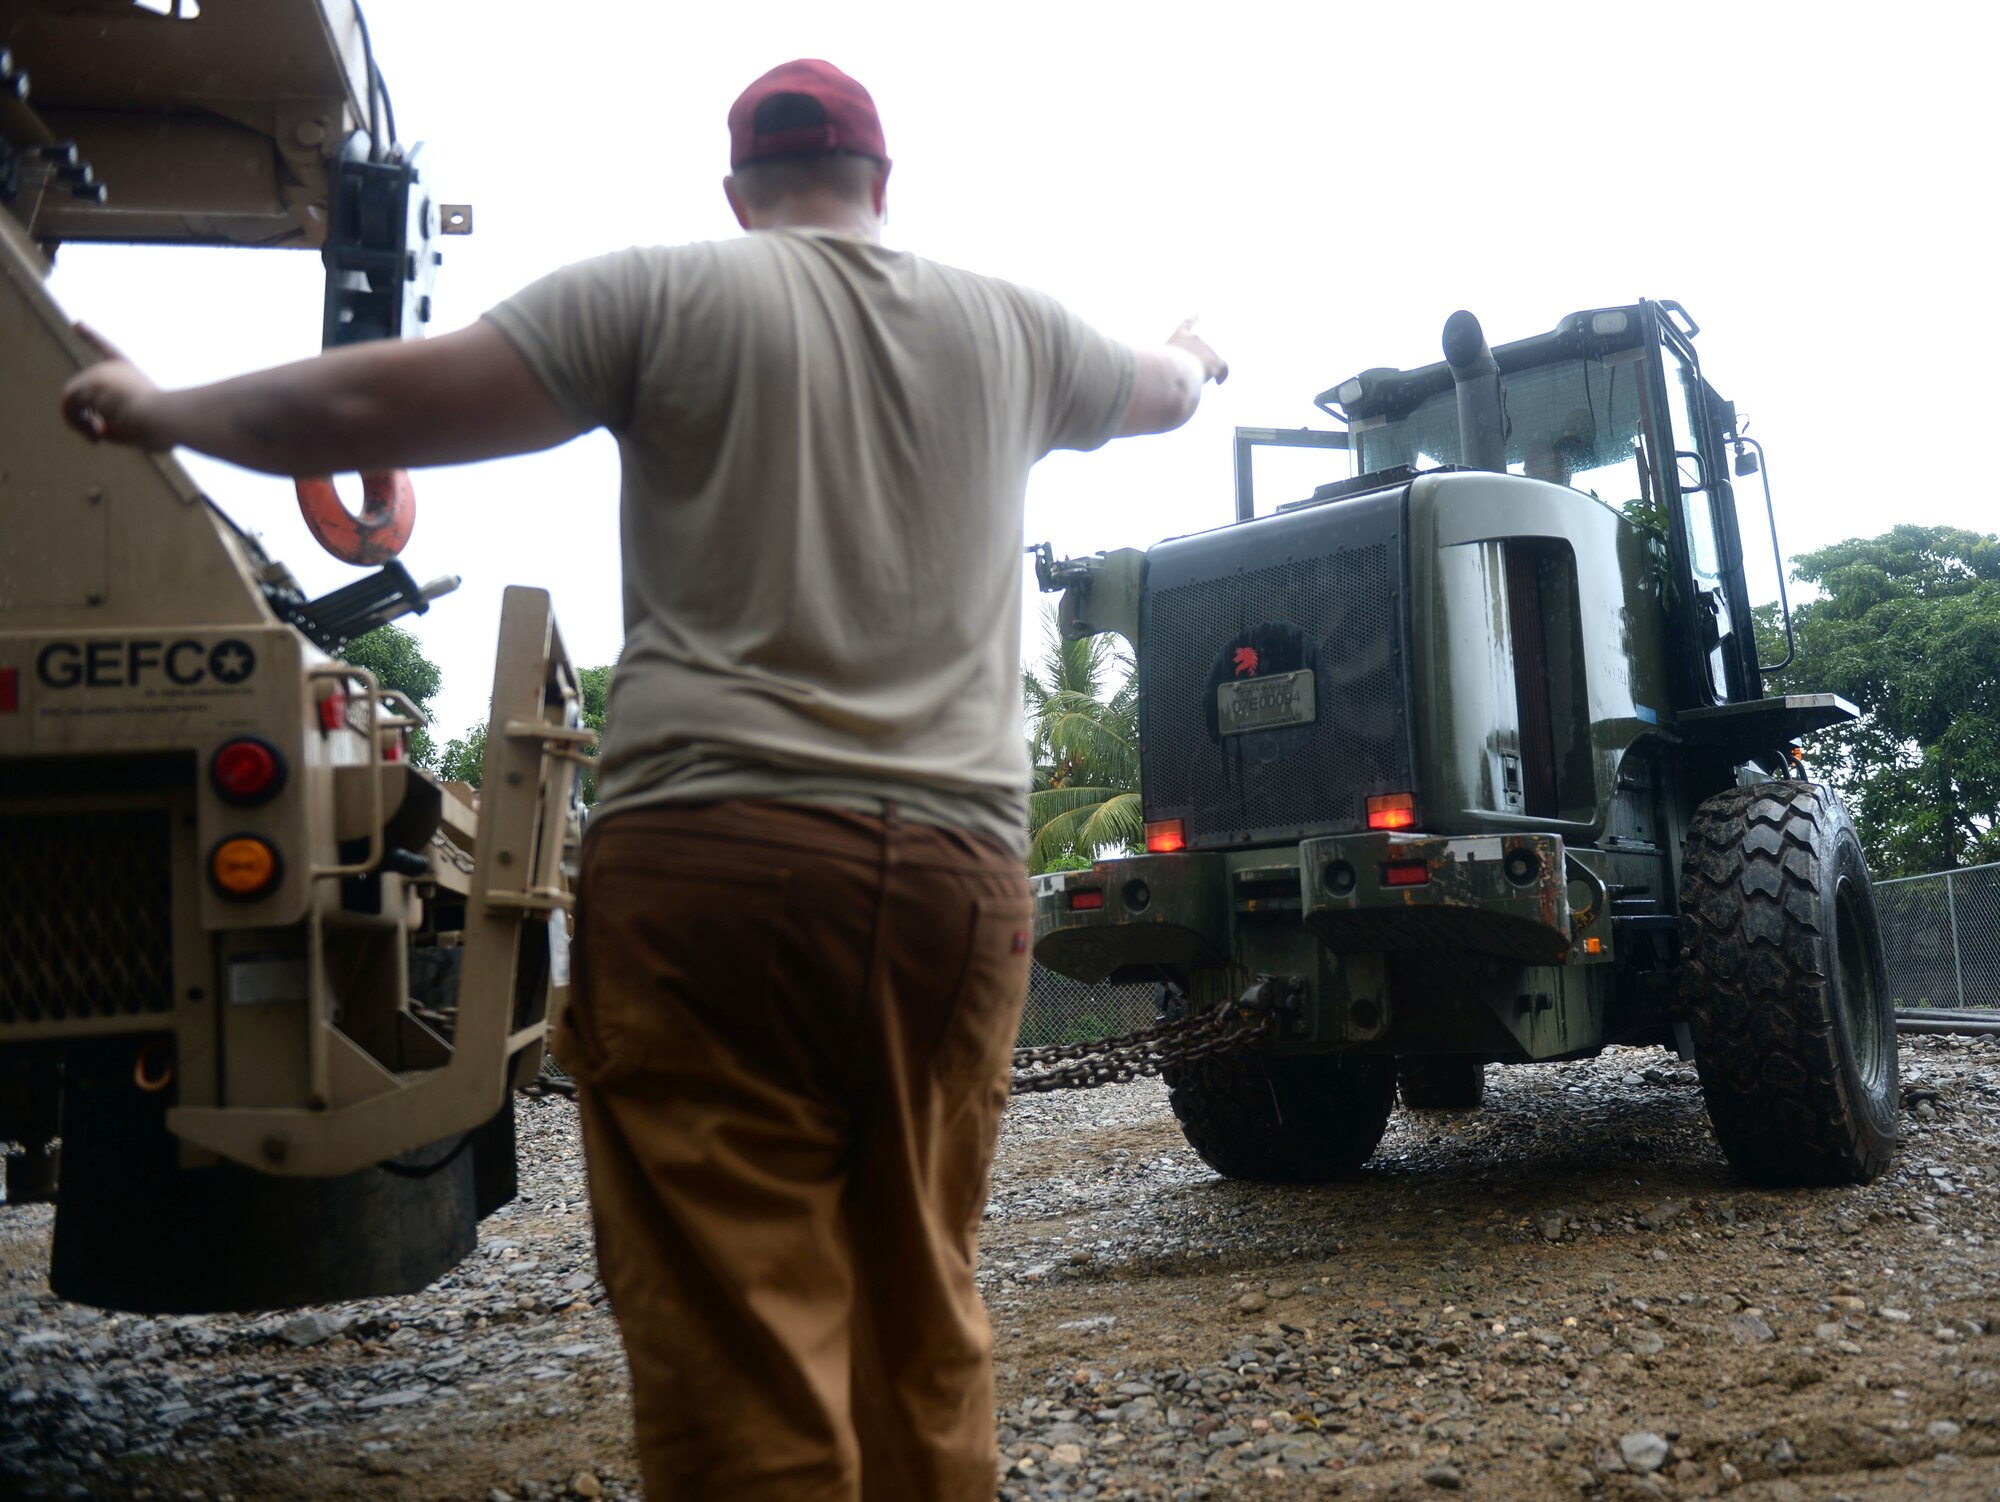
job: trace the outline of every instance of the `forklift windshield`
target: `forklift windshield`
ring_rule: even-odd
[[[1508,472],[1575,488],[1616,509],[1651,498],[1641,448],[1643,397],[1638,351],[1618,351],[1606,357],[1562,360],[1502,375],[1502,396]],[[1404,466],[1420,471],[1460,462],[1456,395],[1448,388],[1412,407],[1405,415],[1374,423],[1356,422],[1352,437],[1358,473],[1373,473]]]

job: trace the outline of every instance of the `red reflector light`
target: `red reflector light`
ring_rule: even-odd
[[[216,751],[211,762],[211,778],[217,792],[225,801],[241,805],[261,802],[276,793],[284,779],[284,762],[277,748],[257,738],[241,738],[226,743]]]
[[[1071,911],[1102,910],[1105,905],[1105,893],[1101,890],[1079,890],[1069,893],[1069,907]]]
[[[1370,796],[1366,801],[1366,826],[1372,830],[1391,830],[1409,828],[1415,823],[1414,798],[1410,792]]]
[[[1428,866],[1423,860],[1387,863],[1384,869],[1384,884],[1390,887],[1408,887],[1426,884],[1428,880]]]
[[[319,700],[318,705],[319,722],[322,731],[329,733],[343,728],[347,722],[348,701],[344,693],[336,691]]]
[[[13,713],[18,711],[18,669],[13,667],[0,668],[0,713]]]
[[[1144,826],[1144,846],[1149,853],[1175,853],[1185,850],[1186,844],[1184,829],[1184,821],[1176,819],[1149,823]]]

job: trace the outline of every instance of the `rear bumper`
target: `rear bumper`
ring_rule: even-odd
[[[1088,871],[1053,873],[1031,879],[1035,898],[1035,958],[1050,969],[1091,983],[1103,980],[1125,966],[1224,965],[1230,956],[1228,874],[1222,854],[1182,853],[1169,855],[1147,855],[1101,862]]]
[[[1513,833],[1487,836],[1364,834],[1309,839],[1290,849],[1150,855],[1100,862],[1090,870],[1036,877],[1036,959],[1053,970],[1094,982],[1130,967],[1254,964],[1237,932],[1247,922],[1263,927],[1291,915],[1326,949],[1338,953],[1389,953],[1440,950],[1484,954],[1532,965],[1610,960],[1610,928],[1602,887],[1578,872],[1556,834]]]
[[[1603,929],[1590,953],[1594,957],[1609,950],[1602,889],[1579,880],[1578,905],[1572,910],[1571,876],[1562,839],[1553,834],[1525,833],[1483,836],[1342,836],[1305,841],[1300,847],[1303,923],[1326,947],[1337,952],[1448,950],[1485,954],[1532,964],[1562,964],[1585,935],[1578,928]]]

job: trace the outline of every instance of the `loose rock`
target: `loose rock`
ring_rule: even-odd
[[[1643,1475],[1657,1471],[1663,1466],[1670,1452],[1668,1441],[1658,1434],[1644,1431],[1626,1434],[1619,1441],[1620,1458],[1630,1470]]]
[[[1400,1114],[1355,1182],[1286,1187],[1221,1181],[1183,1142],[1158,1082],[1012,1101],[1002,1128],[976,1270],[995,1328],[1002,1502],[1223,1502],[1446,1495],[1425,1473],[1449,1466],[1468,1496],[1608,1502],[1793,1486],[1811,1497],[1950,1497],[1988,1483],[1983,1418],[1999,1401],[2000,1049],[1904,1039],[1904,1074],[1946,1089],[1955,1109],[1909,1133],[1901,1161],[1876,1183],[1832,1192],[1772,1192],[1735,1182],[1719,1158],[1691,1078],[1630,1090],[1619,1076],[1645,1066],[1686,1073],[1654,1052],[1622,1048],[1596,1060],[1489,1072],[1484,1111]],[[269,1501],[438,1502],[471,1497],[637,1502],[628,1426],[629,1379],[595,1267],[573,1103],[554,1098],[521,1103],[521,1197],[484,1224],[475,1256],[424,1292],[275,1315],[146,1319],[63,1306],[41,1280],[50,1223],[46,1206],[0,1209],[0,1497],[170,1502],[188,1492]],[[1667,1446],[1651,1471],[1621,1441],[1641,1432]]]

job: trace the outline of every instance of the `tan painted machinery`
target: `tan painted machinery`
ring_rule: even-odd
[[[392,557],[408,484],[383,476],[346,535],[350,556],[384,565],[318,600],[209,501],[174,458],[86,444],[59,424],[57,390],[92,354],[43,285],[57,245],[71,240],[318,248],[327,265],[326,342],[419,334],[427,317],[433,234],[469,228],[470,210],[432,203],[415,153],[398,147],[360,13],[346,0],[0,0],[0,1139],[8,1140],[7,1199],[56,1202],[51,1283],[65,1297],[144,1312],[248,1309],[413,1290],[470,1251],[478,1219],[514,1194],[512,1091],[536,1077],[567,979],[567,862],[577,833],[580,696],[546,592],[515,586],[505,597],[480,798],[410,764],[405,738],[418,713],[339,654],[347,640],[427,604],[456,580],[419,587]]]

